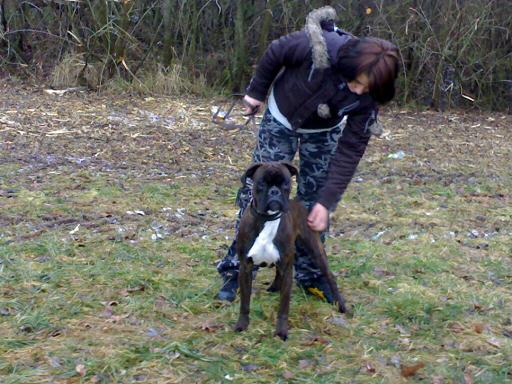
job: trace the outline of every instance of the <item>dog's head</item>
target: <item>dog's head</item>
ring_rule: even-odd
[[[286,162],[271,162],[269,163],[259,163],[251,165],[246,171],[242,177],[242,182],[245,184],[247,177],[253,180],[253,198],[255,206],[257,212],[264,215],[288,211],[289,197],[291,189],[291,177],[298,174],[297,168],[291,164]]]

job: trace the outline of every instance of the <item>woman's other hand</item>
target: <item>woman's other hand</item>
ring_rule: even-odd
[[[313,207],[311,211],[308,216],[307,222],[309,226],[312,230],[320,232],[326,230],[327,228],[329,216],[329,212],[327,208],[317,202]]]

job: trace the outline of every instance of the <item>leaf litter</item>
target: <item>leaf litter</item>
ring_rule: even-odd
[[[232,237],[237,208],[234,203],[240,175],[249,163],[256,132],[250,127],[233,133],[210,124],[212,108],[222,101],[187,98],[141,98],[73,91],[57,96],[9,82],[9,91],[0,95],[0,244],[6,249],[0,253],[0,273],[9,278],[0,282],[0,333],[5,336],[0,345],[3,360],[28,375],[34,365],[44,368],[48,378],[63,374],[98,382],[114,371],[120,381],[135,378],[152,382],[190,382],[191,374],[200,381],[249,380],[257,374],[262,383],[284,380],[311,381],[324,374],[326,382],[343,382],[355,375],[391,382],[426,380],[499,382],[507,374],[503,367],[512,352],[509,311],[512,287],[510,252],[511,218],[511,116],[495,113],[434,112],[385,109],[382,116],[385,131],[382,139],[373,140],[351,186],[333,216],[328,248],[332,269],[344,273],[337,277],[349,303],[354,306],[354,318],[346,319],[326,305],[293,291],[290,338],[284,345],[271,337],[277,301],[257,285],[266,271],[258,272],[251,327],[246,334],[234,334],[231,330],[239,304],[216,306],[211,300],[220,283],[214,266]],[[2,361],[0,378],[11,374]],[[62,329],[57,338],[50,335],[54,329]],[[319,364],[316,356],[323,354],[327,360]],[[51,278],[46,282],[38,280],[42,274]]]

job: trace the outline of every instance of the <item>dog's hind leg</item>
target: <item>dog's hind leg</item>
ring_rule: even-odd
[[[249,324],[250,303],[252,286],[252,277],[253,263],[250,261],[242,260],[240,264],[239,276],[240,298],[241,302],[240,305],[240,309],[239,318],[235,326],[235,331],[240,332],[246,330]]]
[[[339,312],[343,313],[347,312],[345,301],[338,288],[335,277],[332,273],[328,268],[327,262],[327,258],[325,252],[322,252],[322,254],[317,260],[317,264],[319,268],[327,280],[335,301],[338,305]]]
[[[273,282],[267,290],[269,292],[276,292],[280,291],[282,283],[282,278],[279,265],[276,265],[276,269],[275,267],[276,272],[275,277]]]
[[[338,305],[338,310],[343,313],[347,312],[345,301],[338,288],[335,277],[329,269],[328,265],[327,256],[320,238],[319,234],[310,230],[310,235],[301,237],[303,244],[317,266],[326,279],[333,295],[335,301]]]

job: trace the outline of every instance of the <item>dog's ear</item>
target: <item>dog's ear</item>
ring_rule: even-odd
[[[252,178],[257,169],[262,165],[264,165],[261,163],[254,163],[256,164],[252,164],[245,172],[242,176],[241,179],[242,184],[246,185],[246,179],[248,178]]]
[[[284,161],[285,162],[281,162],[289,171],[292,177],[293,176],[297,176],[299,172],[297,168],[292,164],[288,162]]]

